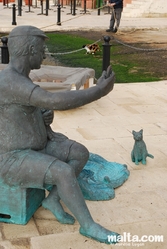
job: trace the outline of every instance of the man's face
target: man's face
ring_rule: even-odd
[[[41,39],[38,39],[38,44],[31,46],[30,51],[30,65],[31,69],[39,69],[41,66],[43,59],[45,59],[46,58],[45,53],[45,51],[46,47],[45,42],[43,38],[39,38]]]

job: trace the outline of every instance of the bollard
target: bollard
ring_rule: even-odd
[[[76,15],[76,0],[74,0],[73,3],[73,11],[72,15]]]
[[[18,16],[22,16],[22,0],[18,0]]]
[[[57,6],[57,25],[61,25],[61,6],[59,3]]]
[[[8,64],[9,62],[9,55],[7,43],[8,42],[8,38],[6,37],[2,37],[1,40],[3,45],[1,47],[1,63],[4,64]]]
[[[34,11],[31,11],[32,1],[30,0],[28,0],[28,11],[24,11],[27,13],[32,12]]]
[[[70,0],[70,13],[67,13],[67,15],[72,14],[72,0]]]
[[[111,46],[109,42],[110,42],[111,38],[108,36],[104,36],[103,39],[104,37],[104,42],[106,43],[102,44],[103,48],[103,60],[102,71],[107,70],[107,69],[110,64],[110,48]]]
[[[29,10],[26,12],[31,12],[31,7],[30,0],[28,2],[28,6]]]
[[[48,16],[49,4],[49,0],[46,0],[46,16]]]
[[[37,15],[43,15],[43,0],[40,1],[41,5],[41,13]]]
[[[16,20],[16,4],[13,4],[12,11],[12,25],[17,25]]]
[[[100,15],[100,0],[98,0],[98,15]]]
[[[84,5],[83,12],[81,9],[81,13],[82,11],[85,15],[87,13],[86,6],[86,0],[84,0]]]
[[[71,0],[70,7],[71,13],[69,14],[72,14],[72,0]]]
[[[7,7],[6,8],[10,7],[8,5],[9,1],[7,0],[3,0],[3,5]]]

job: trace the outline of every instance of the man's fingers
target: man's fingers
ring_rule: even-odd
[[[111,65],[109,65],[106,72],[106,77],[107,79],[110,75],[112,71]]]
[[[43,116],[47,116],[50,115],[48,116],[52,115],[52,111],[51,110],[47,110],[49,111],[44,112]]]
[[[106,73],[105,69],[102,73],[102,74],[100,78],[102,77],[105,78],[106,77]]]

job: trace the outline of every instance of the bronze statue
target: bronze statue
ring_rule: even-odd
[[[104,243],[108,243],[107,236],[117,234],[106,229],[94,221],[87,207],[76,178],[79,174],[88,160],[89,154],[88,150],[82,145],[68,138],[62,134],[53,132],[50,126],[53,119],[53,110],[65,110],[75,108],[87,104],[100,98],[108,94],[113,88],[115,78],[110,66],[102,75],[98,80],[96,86],[83,90],[52,93],[44,90],[37,85],[33,83],[29,77],[30,70],[40,68],[42,61],[45,57],[45,40],[47,37],[44,32],[33,26],[18,26],[11,31],[8,38],[8,46],[10,57],[10,61],[6,69],[0,72],[0,173],[0,177],[2,181],[10,186],[19,186],[22,188],[45,188],[49,185],[53,186],[48,196],[42,203],[43,207],[49,209],[55,216],[59,222],[66,224],[73,224],[75,221],[74,217],[64,211],[59,199],[61,199],[79,222],[81,234]]]
[[[146,159],[147,157],[154,158],[154,156],[153,155],[148,153],[147,147],[146,144],[143,139],[143,129],[140,129],[142,130],[135,132],[137,131],[132,130],[133,137],[135,141],[133,148],[131,152],[131,158],[133,163],[134,161],[136,165],[139,165],[139,161],[140,162],[144,165],[146,165]]]

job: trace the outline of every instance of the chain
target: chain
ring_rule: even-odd
[[[59,23],[56,24],[61,24],[65,22],[67,22],[76,18],[78,18],[86,15],[85,14],[84,12],[83,14],[81,14],[78,16],[73,17],[66,20],[62,21]],[[89,13],[91,13],[98,10],[98,9],[102,9],[108,5],[104,5],[104,6],[97,8],[94,10],[90,10]],[[49,27],[57,25],[55,24],[50,24],[52,25],[42,27],[41,30],[42,30]]]
[[[80,48],[82,49],[79,49],[72,51],[61,53],[51,53],[47,52],[44,54],[55,55],[61,55],[70,54],[78,52],[82,50],[84,50],[84,48]]]
[[[79,49],[67,52],[55,53],[51,53],[47,52],[44,54],[55,55],[63,55],[75,53],[81,51],[85,49],[86,48],[82,48],[80,49]],[[90,45],[90,46],[94,44],[96,44],[100,41],[102,40],[100,39],[95,42],[91,44]]]
[[[141,48],[130,45],[119,40],[114,37],[113,36],[113,40],[114,40],[118,43],[124,46],[140,51],[146,51],[150,52],[157,51],[163,51],[167,50],[167,48],[161,48],[153,49]],[[73,50],[73,51],[65,52],[53,53],[47,52],[44,54],[53,55],[64,55],[69,54],[76,53],[85,49],[86,48],[80,48],[82,49]],[[100,41],[102,40],[100,39],[95,42],[89,45],[97,44]]]
[[[125,46],[136,50],[143,51],[149,51],[147,52],[156,51],[162,51],[167,50],[167,48],[163,48],[151,49],[140,48],[130,45],[119,40],[114,37],[112,38],[118,43]]]

